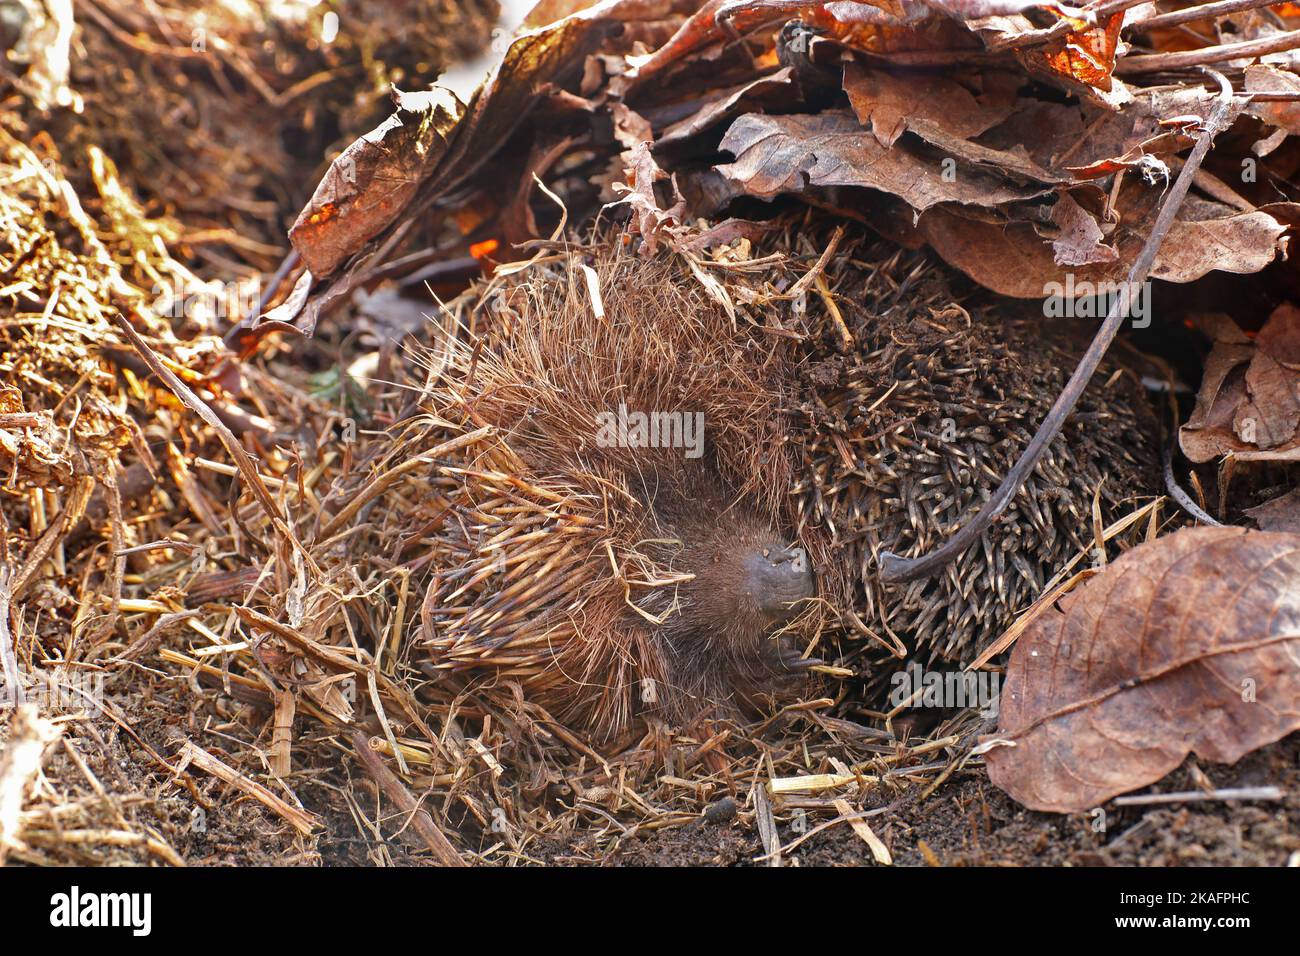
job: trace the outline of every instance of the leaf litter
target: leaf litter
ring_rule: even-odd
[[[556,261],[560,210],[574,224],[625,208],[630,242],[690,257],[698,280],[734,309],[747,268],[816,277],[825,250],[771,241],[811,217],[866,226],[889,242],[921,246],[992,294],[1036,300],[1051,282],[1123,280],[1133,267],[1221,92],[1201,66],[1219,70],[1232,95],[1222,132],[1153,254],[1152,277],[1196,289],[1227,274],[1253,276],[1276,297],[1266,322],[1226,312],[1207,325],[1211,347],[1196,409],[1180,431],[1183,479],[1218,518],[1273,527],[1293,499],[1295,325],[1279,288],[1297,210],[1291,151],[1297,39],[1281,15],[1258,9],[1228,19],[1111,3],[1070,10],[1027,3],[647,3],[540,4],[484,85],[464,103],[388,73],[397,112],[375,122],[385,89],[290,159],[241,166],[230,131],[341,114],[338,91],[357,89],[372,47],[322,66],[320,45],[287,36],[276,46],[302,52],[288,69],[266,65],[234,24],[206,51],[190,47],[184,11],[167,11],[169,31],[107,0],[74,4],[77,28],[109,64],[146,52],[217,108],[197,144],[171,151],[150,120],[123,114],[123,83],[157,94],[168,85],[115,66],[86,81],[81,54],[28,65],[4,133],[6,256],[6,387],[0,391],[0,462],[8,474],[9,639],[18,667],[105,675],[112,688],[103,717],[76,717],[56,742],[30,710],[16,710],[10,739],[60,750],[54,791],[28,797],[0,852],[29,862],[210,861],[256,830],[284,861],[315,861],[347,823],[369,835],[363,858],[522,863],[541,858],[595,862],[716,818],[768,834],[740,858],[769,862],[825,844],[791,838],[797,819],[856,838],[874,860],[943,859],[903,826],[954,786],[965,801],[984,772],[1028,805],[1074,811],[1155,780],[1182,762],[1186,722],[1142,746],[1149,759],[1114,782],[1066,793],[1041,769],[1001,777],[1013,754],[1030,766],[1062,709],[1122,722],[1084,692],[1028,677],[1063,651],[1045,635],[1074,625],[1085,589],[1127,590],[1145,551],[1170,556],[1208,539],[1151,517],[1137,550],[1108,563],[1018,633],[1006,675],[1040,711],[1029,718],[1005,703],[998,734],[1020,735],[1015,747],[974,748],[989,721],[965,710],[912,738],[869,709],[850,718],[829,699],[798,702],[755,724],[648,725],[641,736],[599,749],[509,686],[422,685],[405,637],[421,620],[420,560],[400,559],[425,531],[408,520],[451,475],[422,469],[454,451],[412,402],[441,371],[411,366],[382,322],[342,347],[354,307],[375,293],[423,301],[432,326],[453,337],[472,317],[456,294],[470,278],[513,260]],[[1145,695],[1167,694],[1197,710],[1211,691],[1175,637],[1153,631],[1154,665],[1115,621],[1087,639],[1121,668],[1115,706],[1146,726]],[[1285,531],[1218,530],[1212,540],[1224,553],[1184,571],[1199,588],[1232,584],[1214,569],[1278,548]],[[1209,760],[1230,761],[1287,730],[1230,718],[1230,708],[1191,747]],[[1267,653],[1236,649],[1278,694],[1296,672],[1286,633]],[[1189,588],[1155,589],[1172,614],[1204,623]],[[240,277],[261,283],[256,299],[203,314]],[[100,781],[124,748],[150,770],[135,779]],[[1203,32],[1170,45],[1167,18],[1181,14]],[[1264,626],[1252,604],[1225,647]],[[367,786],[397,808],[401,822],[376,818]],[[195,833],[202,817],[222,820],[227,842]],[[158,289],[201,306],[170,316]],[[345,783],[325,769],[364,749]],[[1069,736],[1082,761],[1096,737],[1086,727]],[[28,789],[22,760],[0,785]],[[324,369],[309,383],[291,367],[302,361]],[[467,431],[461,449],[490,437]]]

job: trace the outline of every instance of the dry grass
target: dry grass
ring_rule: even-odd
[[[305,55],[292,82],[260,91],[265,65],[230,34],[215,61],[151,53],[220,109],[177,127],[172,84],[117,68],[74,82],[92,112],[66,129],[26,103],[6,115],[0,138],[0,497],[0,642],[8,684],[20,673],[33,707],[5,709],[0,777],[0,855],[16,864],[425,862],[601,862],[638,835],[732,818],[759,835],[759,862],[776,863],[824,827],[850,826],[879,859],[872,837],[892,838],[886,811],[980,765],[969,749],[983,722],[969,711],[910,737],[842,667],[807,700],[794,695],[759,718],[717,709],[685,723],[633,719],[636,666],[655,657],[636,621],[658,610],[637,591],[679,584],[645,541],[656,535],[630,505],[624,475],[589,447],[559,461],[538,449],[573,448],[598,407],[696,407],[723,430],[711,436],[733,493],[775,523],[794,523],[790,461],[757,458],[785,434],[789,410],[769,383],[792,330],[773,318],[798,301],[826,317],[830,342],[852,335],[825,272],[827,243],[786,237],[758,267],[740,255],[692,262],[671,303],[621,293],[658,280],[651,265],[581,258],[597,250],[551,248],[513,281],[475,289],[435,315],[428,337],[445,349],[410,353],[385,376],[326,392],[299,366],[318,355],[307,343],[272,346],[260,359],[235,362],[218,337],[224,325],[209,309],[167,317],[161,288],[188,302],[226,302],[226,287],[209,279],[271,272],[284,250],[276,218],[296,209],[304,167],[252,166],[239,142],[217,149],[212,124],[238,123],[247,135],[285,103],[348,75]],[[140,43],[170,44],[190,28],[188,5],[143,25],[133,6],[85,3],[86,48],[109,64]],[[573,676],[597,687],[590,708],[564,708]],[[601,361],[557,365],[546,356],[595,348]],[[505,356],[491,346],[504,328],[521,349]],[[553,664],[555,645],[576,647],[575,666]],[[97,143],[133,160],[120,174]],[[346,367],[364,346],[349,340],[336,357]],[[875,273],[897,292],[898,262]],[[593,711],[605,721],[593,736],[582,718]],[[609,379],[574,380],[603,367]]]

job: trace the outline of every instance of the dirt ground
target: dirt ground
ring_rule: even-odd
[[[1277,744],[1253,753],[1233,766],[1207,765],[1201,768],[1218,787],[1279,786],[1287,795],[1281,801],[1238,804],[1206,801],[1160,806],[1106,808],[1104,830],[1094,829],[1098,818],[1038,813],[1022,808],[990,783],[982,769],[969,771],[922,803],[904,806],[872,827],[890,849],[896,866],[1280,866],[1300,849],[1300,735],[1292,735]],[[571,846],[556,846],[542,857],[549,863],[578,865],[600,861],[613,866],[752,866],[764,852],[752,827],[735,821],[712,825],[703,822],[663,833],[628,836],[612,853],[584,842]],[[815,834],[784,859],[786,865],[821,866],[874,865],[870,851],[846,824]],[[1191,761],[1160,783],[1159,792],[1195,790]],[[779,827],[786,842],[796,836],[788,824]]]

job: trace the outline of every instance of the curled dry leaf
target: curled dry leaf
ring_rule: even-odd
[[[603,0],[599,3],[559,3],[538,5],[521,34],[515,36],[499,64],[467,106],[450,91],[437,87],[427,91],[395,94],[397,111],[378,127],[349,146],[332,165],[290,231],[290,238],[314,278],[329,276],[392,225],[421,198],[445,193],[485,162],[536,103],[546,83],[582,60],[593,34],[615,29],[618,22],[663,14],[662,5],[650,0]],[[280,315],[277,320],[290,321],[293,315]]]
[[[1118,258],[1118,253],[1104,242],[1104,234],[1096,218],[1082,207],[1066,192],[1062,194],[1052,209],[1052,220],[1060,229],[1060,236],[1053,242],[1054,260],[1059,266],[1081,266],[1112,262]]]
[[[1114,68],[1120,30],[1124,17],[1121,11],[1103,19],[1100,25],[1095,27],[1078,18],[1062,17],[1071,24],[1071,31],[1058,42],[1046,45],[1042,50],[1022,54],[1023,61],[1032,69],[1040,56],[1044,68],[1052,73],[1108,93],[1119,83],[1110,76]]]
[[[1207,360],[1195,410],[1180,431],[1180,445],[1191,462],[1204,463],[1229,452],[1242,459],[1300,460],[1300,310],[1287,302],[1273,312],[1253,342],[1225,316],[1204,317],[1203,322],[1211,322],[1215,345]]]
[[[1128,552],[1029,626],[1012,653],[1001,698],[998,736],[1015,744],[991,749],[987,755],[990,779],[1024,806],[1045,811],[1080,812],[1165,776],[1192,753],[1213,762],[1229,763],[1300,728],[1300,535],[1227,528],[1185,529]]]
[[[331,165],[290,231],[291,239],[313,276],[329,275],[360,246],[392,223],[403,211],[422,181],[446,153],[450,135],[465,109],[453,92],[437,88],[421,93],[395,92],[397,111],[374,130],[352,143]]]

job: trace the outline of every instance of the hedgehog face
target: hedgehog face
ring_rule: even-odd
[[[783,545],[777,548],[766,548],[742,557],[741,564],[744,571],[742,584],[744,596],[760,614],[778,620],[788,620],[795,612],[796,604],[815,596],[815,584],[806,553],[802,548]]]
[[[687,507],[667,508],[677,548],[656,554],[657,563],[686,579],[649,595],[641,604],[662,622],[649,635],[662,652],[664,678],[681,699],[664,703],[681,713],[689,710],[689,701],[724,704],[744,701],[774,690],[818,661],[802,661],[790,628],[816,594],[816,582],[805,552],[769,529],[755,511],[705,495]]]

